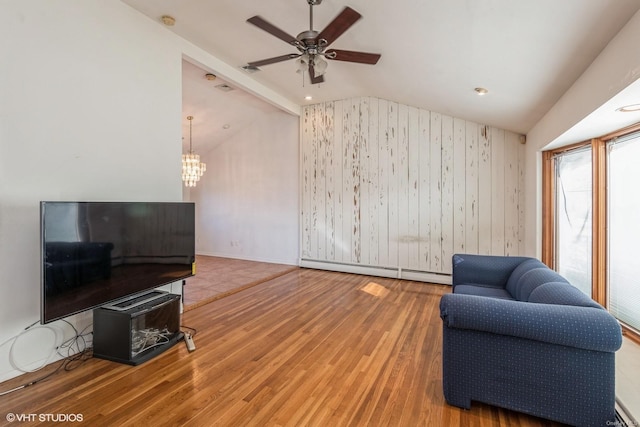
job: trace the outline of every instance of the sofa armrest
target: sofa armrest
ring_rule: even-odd
[[[455,289],[456,285],[465,283],[480,284],[487,286],[504,288],[509,278],[516,267],[526,260],[531,259],[526,257],[513,257],[482,255],[463,254],[454,254],[452,258],[452,283]]]
[[[441,317],[446,327],[479,331],[522,338],[594,351],[613,352],[619,349],[622,343],[621,328],[616,319],[605,310],[599,308],[549,304],[532,303],[460,294],[446,294],[441,298],[440,305]]]

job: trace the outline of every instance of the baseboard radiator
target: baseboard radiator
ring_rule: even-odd
[[[307,259],[302,258],[299,262],[300,267],[315,269],[357,274],[400,279],[450,285],[451,283],[451,274],[446,274],[415,270],[398,267],[390,267],[372,266],[357,264],[342,263]]]
[[[640,426],[640,423],[634,418],[623,404],[617,398],[615,407],[616,411],[616,422],[615,427],[635,427]]]

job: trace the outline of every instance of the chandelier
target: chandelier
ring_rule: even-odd
[[[188,116],[186,120],[189,120],[189,150],[188,154],[182,154],[182,179],[184,182],[186,187],[194,187],[206,170],[206,164],[200,161],[200,156],[193,153],[192,146],[192,124],[193,116]]]

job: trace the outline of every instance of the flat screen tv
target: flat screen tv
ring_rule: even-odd
[[[41,323],[46,323],[103,305],[128,296],[132,296],[192,276],[195,259],[195,207],[194,203],[170,202],[74,202],[44,201],[40,203],[41,227]]]

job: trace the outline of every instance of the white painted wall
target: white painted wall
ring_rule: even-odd
[[[181,68],[183,54],[210,70],[219,67],[225,76],[252,93],[296,115],[299,107],[249,79],[243,74],[175,35],[161,25],[118,1],[52,0],[0,1],[4,19],[0,37],[0,241],[0,349],[0,381],[20,374],[9,362],[9,345],[5,343],[39,318],[40,271],[39,234],[39,200],[128,200],[171,201],[182,200],[180,173],[182,106],[181,93]],[[14,348],[16,361],[22,367],[39,365],[49,356],[55,337],[50,330],[39,330],[22,335]],[[68,319],[80,328],[91,323],[91,313]],[[71,329],[61,322],[55,322],[56,327],[69,337]]]
[[[298,213],[299,205],[299,142],[298,117],[281,111],[266,112],[253,110],[255,120],[248,126],[235,133],[232,137],[206,153],[198,153],[207,165],[207,171],[195,188],[186,193],[187,198],[196,203],[196,225],[197,235],[196,250],[197,254],[297,265],[299,225]]]
[[[395,268],[398,277],[406,277],[401,271],[432,273],[425,280],[440,282],[449,280],[452,254],[460,252],[499,255],[519,255],[521,240],[521,197],[524,149],[516,133],[381,99],[364,97],[318,104],[302,108],[302,238],[301,257],[303,266],[337,268],[344,272],[344,265],[358,266],[354,271],[365,272],[361,267],[374,267],[370,274],[385,274]]]
[[[541,252],[541,151],[550,144],[568,145],[588,138],[601,136],[620,127],[618,123],[609,123],[599,115],[591,114],[609,101],[634,84],[640,77],[640,55],[637,54],[640,37],[640,13],[636,13],[627,24],[607,46],[583,74],[544,117],[539,121],[527,135],[525,175],[525,183],[524,254],[539,257]],[[634,97],[633,103],[638,103],[638,98]],[[610,106],[614,109],[622,105]],[[585,129],[591,130],[585,133]],[[640,120],[638,116],[635,121]]]
[[[40,271],[39,232],[39,200],[127,200],[174,201],[181,199],[180,177],[181,129],[181,54],[169,33],[119,2],[87,2],[81,1],[37,1],[3,2],[3,35],[0,42],[0,55],[3,59],[0,81],[0,290],[0,343],[5,341],[39,319]],[[20,367],[40,362],[50,353],[53,335],[46,331],[25,333],[16,344],[15,358]],[[0,380],[17,375],[8,358],[9,344],[0,348]],[[92,320],[89,313],[70,320],[83,327]],[[69,328],[56,321],[59,327],[69,333]]]

